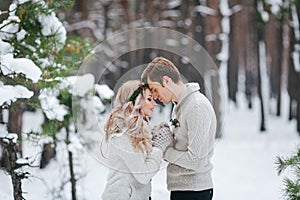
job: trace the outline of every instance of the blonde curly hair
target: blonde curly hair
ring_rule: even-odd
[[[144,153],[145,152],[149,153],[152,149],[151,134],[150,130],[148,130],[148,118],[142,115],[141,110],[145,102],[144,92],[145,94],[145,87],[142,91],[136,98],[134,101],[129,101],[129,99],[136,89],[137,90],[142,83],[137,80],[131,80],[124,83],[119,89],[115,98],[112,111],[110,113],[104,128],[106,135],[106,141],[108,141],[111,135],[115,134],[120,133],[126,130],[126,134],[129,134],[132,143],[135,148]]]

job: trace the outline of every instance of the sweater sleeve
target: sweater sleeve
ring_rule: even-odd
[[[130,149],[125,148],[121,149],[119,145],[118,152],[118,153],[121,158],[124,162],[127,167],[127,172],[132,174],[136,180],[142,184],[147,184],[158,171],[159,170],[162,159],[163,152],[159,149],[155,147],[153,147],[150,153],[149,153],[145,156],[143,153],[139,152],[132,146],[130,141],[128,140],[128,145],[130,145]]]
[[[187,125],[187,129],[188,145],[186,150],[182,151],[178,150],[173,147],[168,148],[165,153],[165,160],[171,163],[175,164],[184,168],[198,171],[203,168],[202,166],[206,165],[208,161],[206,156],[212,151],[213,147],[214,133],[211,127],[215,117],[214,113],[208,105],[204,104],[191,107],[185,111],[185,115],[183,117],[186,121]]]

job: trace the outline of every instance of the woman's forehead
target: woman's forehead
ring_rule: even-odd
[[[151,95],[152,95],[152,93],[150,89],[146,89],[145,91],[145,95],[148,95],[146,96]]]

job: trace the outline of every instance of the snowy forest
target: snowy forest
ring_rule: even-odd
[[[286,123],[282,129],[295,133],[289,143],[292,149],[277,153],[278,158],[270,163],[277,171],[280,176],[287,167],[295,168],[295,181],[288,179],[280,180],[279,185],[283,188],[286,199],[300,199],[299,151],[294,145],[299,145],[300,119],[300,0],[141,0],[0,0],[0,169],[0,199],[40,199],[29,195],[34,191],[44,199],[95,199],[94,195],[88,195],[82,185],[92,181],[105,182],[105,169],[100,180],[88,178],[87,162],[81,159],[87,152],[97,154],[105,120],[118,85],[126,79],[140,77],[140,66],[145,67],[155,56],[162,56],[171,60],[179,69],[186,82],[199,82],[201,92],[208,96],[216,112],[218,124],[216,139],[221,147],[223,141],[230,137],[227,133],[232,131],[227,123],[240,124],[239,118],[226,121],[228,107],[232,106],[237,113],[257,111],[256,116],[247,118],[255,127],[243,127],[244,130],[250,129],[265,137],[279,137],[271,133],[276,123]],[[168,111],[169,107],[159,106],[160,114]],[[125,38],[119,45],[112,43]],[[158,191],[155,197],[164,199]],[[97,52],[104,52],[101,58]],[[98,200],[101,194],[95,193]],[[219,165],[222,160],[215,160]]]

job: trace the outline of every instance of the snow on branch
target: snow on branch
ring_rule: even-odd
[[[4,143],[9,144],[11,143],[9,142],[16,143],[17,143],[18,135],[15,133],[9,133],[4,136],[0,136],[0,138]]]
[[[61,89],[63,89],[67,88],[71,94],[75,96],[84,97],[87,93],[93,89],[94,85],[94,76],[91,74],[84,74],[86,75],[78,76],[70,76],[63,79],[62,80],[60,86]]]
[[[0,106],[1,106],[5,103],[9,105],[13,102],[17,100],[19,98],[30,98],[34,94],[33,92],[28,90],[26,87],[19,85],[14,86],[8,85],[3,85],[5,86],[0,86]]]
[[[64,120],[64,116],[68,114],[69,112],[66,106],[59,103],[59,101],[56,96],[58,92],[54,89],[48,88],[44,88],[41,92],[38,98],[39,98],[41,105],[42,108],[47,118],[51,120],[56,119],[59,121],[63,121]]]
[[[0,51],[0,55],[4,55],[10,53],[12,53],[14,49],[12,45],[11,44],[0,39],[0,48],[1,46]]]
[[[13,55],[11,54],[8,54],[0,56],[1,59],[0,68],[2,72],[4,76],[5,75],[16,73],[20,73],[24,74],[26,78],[30,79],[34,83],[36,83],[39,79],[42,73],[42,72],[39,67],[37,67],[33,61],[27,58],[13,58]]]
[[[67,34],[66,30],[62,24],[56,16],[54,12],[53,12],[49,15],[41,14],[38,18],[38,19],[42,26],[42,34],[45,36],[50,36],[55,35],[58,41],[61,45],[59,48],[62,48],[65,43],[67,35]]]
[[[96,84],[95,87],[95,89],[99,96],[102,100],[107,100],[111,99],[114,95],[114,92],[106,85],[102,85]]]

